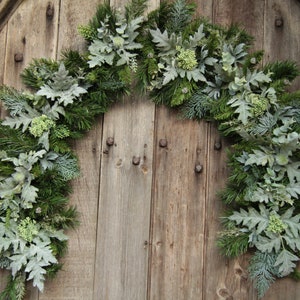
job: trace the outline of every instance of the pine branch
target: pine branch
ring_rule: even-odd
[[[9,279],[6,288],[1,292],[0,296],[0,300],[23,300],[25,296],[25,277],[23,274],[19,274],[14,278],[11,276],[9,276]]]
[[[37,145],[36,146],[36,141],[33,137],[23,133],[19,130],[13,129],[8,126],[3,126],[0,121],[0,138],[1,150],[6,151],[9,157],[10,156],[18,156],[18,154],[24,152],[28,152],[34,149],[36,149]]]
[[[279,61],[271,63],[268,64],[264,66],[264,72],[266,73],[271,72],[271,79],[274,81],[279,80],[286,79],[291,82],[298,76],[300,75],[300,72],[296,62],[285,60],[287,61]]]
[[[278,273],[278,269],[274,265],[278,256],[274,252],[269,253],[267,252],[263,253],[258,250],[251,259],[249,267],[249,273],[252,280],[254,280],[254,284],[257,290],[259,298],[262,298],[271,285],[275,280]]]
[[[52,76],[54,72],[58,70],[59,62],[53,60],[51,59],[42,58],[38,59],[34,59],[32,63],[26,68],[22,71],[21,76],[23,83],[28,87],[37,90],[49,80]]]
[[[125,7],[125,16],[128,21],[130,21],[144,14],[145,11],[147,7],[147,0],[131,0]]]
[[[249,247],[249,235],[240,231],[236,230],[226,230],[221,233],[220,233],[218,238],[217,240],[217,244],[223,254],[228,257],[236,257],[245,253],[246,253]]]
[[[31,109],[28,104],[26,96],[20,92],[11,87],[3,86],[0,89],[0,99],[4,104],[5,107],[9,112],[11,116],[15,116],[21,113],[27,112],[27,111]]]
[[[170,33],[175,32],[173,33],[178,33],[182,32],[185,27],[191,22],[193,14],[194,14],[196,6],[193,4],[189,4],[184,0],[176,0],[172,5],[166,26],[166,27],[169,32]]]
[[[191,119],[195,119],[200,120],[206,117],[208,117],[208,113],[210,109],[212,99],[205,94],[200,91],[202,90],[199,90],[191,96],[182,109],[181,113],[184,118]]]

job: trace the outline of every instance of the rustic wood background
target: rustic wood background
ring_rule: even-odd
[[[257,298],[247,273],[247,258],[228,260],[221,256],[215,244],[215,239],[220,228],[219,219],[223,208],[215,193],[224,185],[226,178],[226,158],[225,153],[226,141],[222,140],[213,124],[205,122],[181,121],[175,113],[163,107],[157,107],[145,98],[141,99],[133,94],[111,109],[109,113],[99,119],[93,130],[83,139],[73,144],[79,158],[83,175],[73,183],[74,191],[70,201],[81,211],[81,226],[70,234],[69,251],[64,260],[64,268],[55,279],[47,283],[44,293],[29,289],[27,300],[141,300],[145,299],[158,300],[253,300]],[[58,59],[62,49],[69,48],[80,50],[84,49],[84,41],[77,33],[77,25],[86,23],[94,15],[95,7],[102,1],[96,0],[1,0],[0,5],[0,83],[22,89],[19,73],[34,58],[47,57]],[[254,48],[265,50],[265,62],[280,59],[299,60],[300,48],[300,0],[197,0],[198,13],[219,24],[238,23],[256,38]],[[289,278],[275,283],[263,299],[274,300],[295,300],[300,298],[300,285]],[[150,0],[148,9],[155,9],[159,4],[159,0]],[[196,164],[203,164],[203,171],[200,175],[193,171]],[[110,4],[121,8],[126,1],[112,0]],[[113,136],[115,145],[108,147],[105,140]],[[132,165],[132,157],[140,157],[140,165]],[[167,139],[167,147],[160,147],[160,139]],[[215,150],[215,142],[223,145],[221,150]],[[0,288],[6,282],[1,272]],[[292,88],[300,88],[300,81]]]

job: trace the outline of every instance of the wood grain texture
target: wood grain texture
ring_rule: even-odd
[[[295,0],[291,1],[268,0],[266,6],[265,12],[264,37],[265,63],[280,60],[291,60],[296,62],[300,66],[299,60],[300,52],[300,41],[299,37],[300,27],[300,2]],[[292,90],[300,89],[300,78],[298,78],[292,86]]]
[[[6,41],[7,35],[7,26],[5,26],[0,32],[0,45],[1,43],[2,47],[0,47],[0,86],[1,84],[2,86],[4,77],[5,61]],[[4,109],[0,99],[0,119],[3,119],[5,115]]]
[[[206,202],[205,237],[205,248],[204,253],[205,261],[203,287],[205,291],[204,299],[220,300],[227,299],[252,300],[257,299],[256,293],[253,289],[252,284],[249,278],[247,270],[247,257],[241,257],[238,259],[228,259],[223,256],[218,248],[216,243],[218,235],[221,229],[221,219],[226,208],[221,202],[217,194],[225,185],[228,174],[228,170],[226,164],[226,149],[229,145],[225,138],[221,138],[215,125],[212,123],[209,128],[208,151],[208,156],[207,185],[206,189],[207,197]],[[222,145],[221,149],[216,149],[216,145]]]
[[[196,123],[198,122],[179,120],[177,114],[161,106],[157,111],[156,118],[155,157],[153,187],[152,229],[151,242],[152,251],[151,260],[150,284],[149,299],[201,299],[203,291],[202,282],[204,234],[207,160],[207,122]],[[196,173],[194,166],[202,166],[202,173]],[[161,147],[162,139],[166,139],[167,147]]]
[[[89,21],[95,14],[97,6],[105,1],[93,0],[84,1],[80,0],[65,0],[61,1],[60,14],[60,18],[59,20],[60,24],[59,31],[58,50],[57,54],[59,59],[61,50],[70,49],[80,51],[86,50],[86,44],[83,38],[78,32],[78,25],[86,25]]]
[[[103,118],[99,118],[94,128],[82,140],[74,142],[74,149],[78,155],[81,168],[81,176],[73,182],[72,204],[77,206],[81,215],[81,226],[76,230],[70,232],[69,251],[64,260],[64,268],[55,279],[47,283],[43,294],[30,286],[26,300],[144,300],[226,300],[258,300],[247,273],[247,255],[233,261],[223,258],[216,246],[216,237],[221,227],[219,218],[224,209],[215,193],[225,185],[227,174],[225,148],[228,144],[220,138],[214,125],[204,122],[199,123],[179,120],[175,112],[162,107],[156,107],[146,99],[133,95],[114,106]],[[4,83],[19,89],[23,87],[19,77],[21,70],[35,57],[59,58],[61,49],[85,50],[85,44],[77,32],[78,25],[87,23],[94,14],[97,5],[103,2],[98,0],[74,0],[33,1],[26,0],[17,8],[0,32],[0,84]],[[288,1],[276,0],[197,0],[197,14],[205,16],[217,23],[225,25],[237,22],[255,37],[254,49],[264,49],[266,53],[265,62],[281,59],[291,59],[299,61],[300,47],[300,2],[295,0]],[[262,300],[299,300],[300,285],[289,278],[276,282]],[[123,8],[126,1],[114,0],[110,3],[118,8]],[[147,10],[156,9],[160,0],[151,0]],[[222,150],[214,150],[214,144],[221,141],[223,145]],[[203,165],[202,173],[194,173],[195,165]],[[106,140],[109,136],[114,138],[113,146],[107,146]],[[23,60],[16,63],[14,54],[23,54]],[[167,147],[160,147],[159,139],[167,139]],[[3,273],[0,273],[0,288],[4,285]],[[1,0],[0,8],[5,6],[10,0]],[[299,79],[292,88],[300,88]]]
[[[195,0],[194,3],[196,3],[196,12],[197,16],[204,17],[210,20],[212,20],[213,14],[213,0]]]
[[[24,0],[1,0],[0,3],[0,32],[6,25],[7,21],[18,7],[21,3]]]
[[[102,128],[102,118],[100,117],[97,121],[93,129],[81,139],[74,143],[73,148],[78,157],[81,171],[81,176],[73,182],[73,192],[70,198],[70,204],[76,206],[80,214],[80,226],[74,231],[69,231],[69,248],[68,253],[64,259],[64,268],[55,279],[47,284],[44,293],[40,295],[39,300],[53,300],[70,299],[74,300],[93,299],[93,291],[96,241],[97,215],[99,181]],[[81,11],[82,4],[73,0],[65,0],[61,2],[60,17],[60,27],[57,57],[62,50],[68,47],[72,49],[79,48],[84,44],[83,39],[79,38],[76,29],[79,24],[87,23],[94,11],[99,1],[88,1],[85,5],[85,9]]]
[[[84,138],[74,143],[74,147],[79,160],[81,172],[81,176],[77,179],[73,181],[73,193],[70,198],[70,204],[75,205],[80,213],[80,226],[75,230],[68,231],[69,241],[69,249],[67,254],[62,261],[64,263],[63,270],[51,281],[47,282],[44,293],[39,295],[39,300],[53,300],[70,299],[74,300],[93,299],[94,266],[95,262],[95,249],[96,237],[97,215],[97,205],[99,180],[101,140],[102,133],[101,126],[97,126],[92,130],[86,134]],[[101,117],[97,122],[101,125]]]
[[[103,134],[103,143],[100,190],[98,219],[96,265],[94,292],[94,299],[124,300],[131,299],[141,300],[146,299],[147,287],[148,253],[152,170],[153,137],[154,123],[154,105],[144,99],[138,99],[133,95],[112,108],[104,117]],[[105,141],[109,138],[113,138],[115,143],[111,146],[107,146]]]
[[[251,35],[255,37],[254,45],[254,49],[261,50],[263,46],[264,28],[264,22],[265,0],[257,0],[253,1],[245,0],[214,0],[213,9],[213,22],[223,25],[228,26],[232,24],[236,24],[243,28]]]
[[[34,1],[25,1],[20,5],[11,18],[8,23],[6,57],[3,82],[18,89],[25,88],[22,84],[19,76],[24,67],[28,65],[33,59],[42,57],[55,58],[56,52],[59,0],[48,1],[40,0]],[[49,6],[54,14],[50,18],[47,14],[47,11],[49,11]]]

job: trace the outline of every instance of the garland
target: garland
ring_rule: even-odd
[[[1,294],[0,299],[23,299],[25,292],[25,282],[29,280],[42,292],[46,276],[53,276],[61,267],[59,260],[67,250],[67,237],[64,232],[78,224],[78,212],[67,201],[71,191],[68,183],[79,174],[77,159],[70,147],[70,141],[79,138],[92,127],[95,117],[106,112],[117,97],[129,92],[133,81],[141,92],[147,92],[155,103],[175,107],[183,117],[198,120],[205,118],[216,121],[221,133],[231,139],[232,145],[228,155],[228,165],[231,171],[226,188],[221,193],[221,198],[228,206],[228,214],[223,218],[224,228],[217,241],[222,252],[229,257],[236,257],[248,251],[254,251],[249,267],[249,272],[261,298],[274,280],[292,274],[298,276],[294,266],[299,259],[300,209],[298,200],[300,193],[300,92],[288,92],[287,88],[299,73],[295,63],[287,61],[274,63],[258,68],[263,56],[262,51],[249,53],[252,38],[242,30],[234,26],[226,28],[212,24],[201,18],[194,18],[195,5],[178,0],[171,4],[163,2],[159,8],[143,18],[147,0],[131,0],[122,14],[106,4],[99,6],[95,16],[88,25],[79,27],[79,32],[88,42],[87,52],[82,54],[75,51],[64,51],[61,60],[35,59],[21,74],[24,83],[31,92],[20,92],[10,87],[1,87],[0,97],[10,115],[0,123],[0,267],[11,272],[7,287]]]

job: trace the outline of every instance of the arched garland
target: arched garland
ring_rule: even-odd
[[[132,81],[135,80],[140,91],[147,92],[155,103],[177,108],[184,117],[199,120],[203,118],[217,121],[221,133],[231,138],[233,143],[227,159],[231,171],[226,188],[221,194],[221,198],[228,206],[230,211],[224,219],[224,229],[217,242],[226,256],[234,257],[254,249],[255,253],[250,261],[249,271],[261,298],[275,279],[292,274],[296,276],[295,264],[299,259],[300,244],[299,240],[300,224],[299,198],[300,192],[300,92],[287,93],[287,88],[299,73],[295,63],[287,61],[269,64],[259,69],[263,51],[249,53],[252,38],[242,30],[234,26],[226,28],[212,24],[204,19],[193,17],[195,5],[178,0],[170,4],[164,2],[159,8],[143,18],[147,0],[132,0],[123,14],[106,4],[99,6],[95,16],[87,26],[80,26],[79,31],[88,42],[88,51],[82,54],[75,51],[63,52],[61,60],[35,59],[21,74],[24,84],[33,92],[21,92],[9,87],[1,87],[0,97],[10,115],[0,124],[0,267],[9,270],[11,274],[7,287],[1,294],[0,299],[23,299],[25,292],[25,282],[30,279],[39,290],[43,291],[45,276],[53,276],[61,267],[59,260],[65,253],[67,246],[67,237],[63,231],[78,224],[77,209],[69,206],[67,197],[70,192],[68,182],[77,176],[79,172],[76,157],[70,147],[69,141],[80,137],[92,126],[95,116],[106,112],[119,95],[129,92]]]

